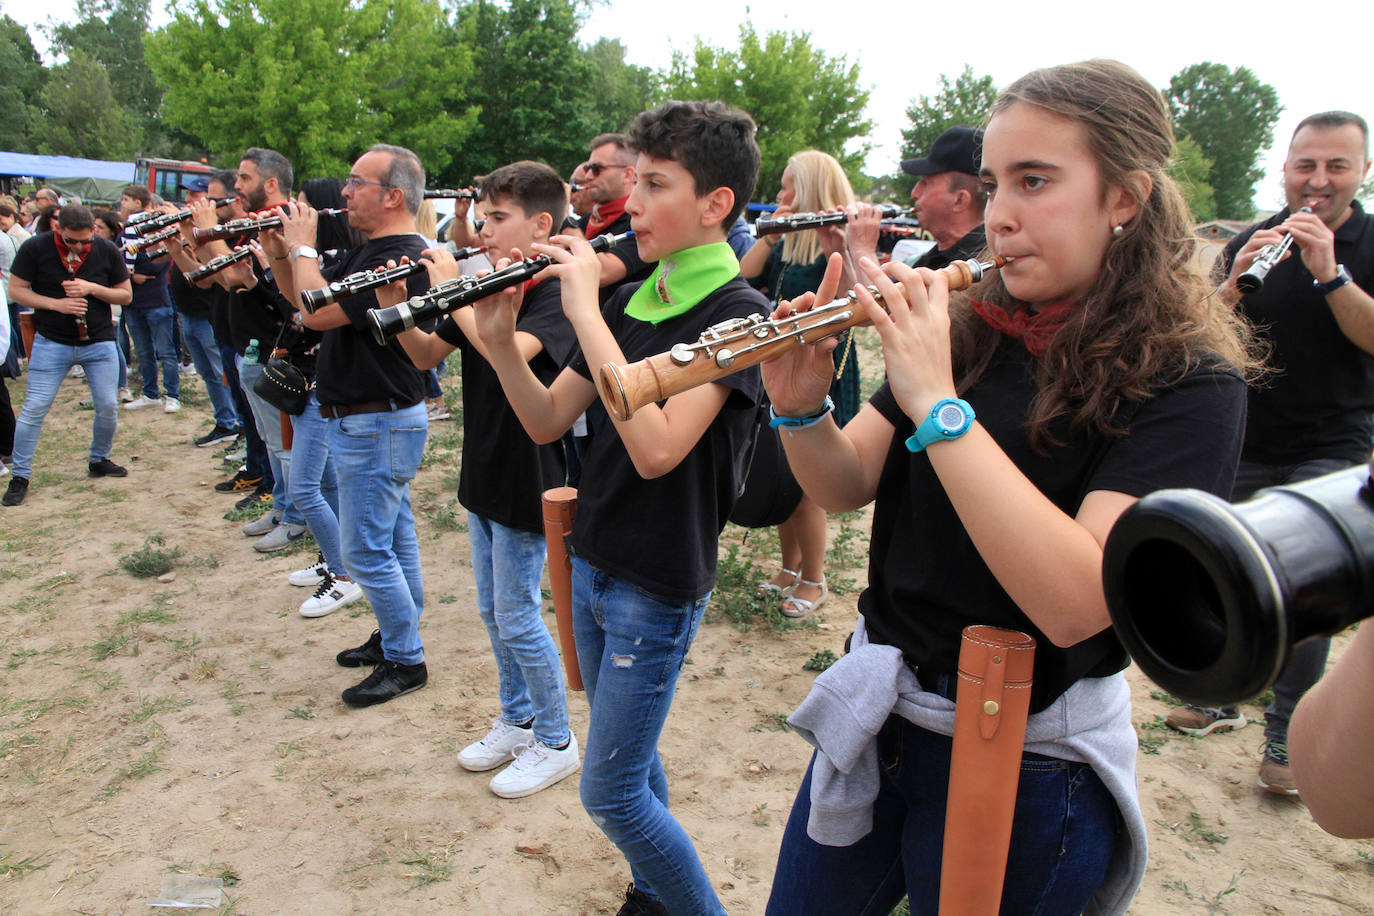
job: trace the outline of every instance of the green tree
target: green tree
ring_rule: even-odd
[[[543,161],[565,176],[585,158],[586,143],[599,130],[592,119],[592,65],[577,43],[577,5],[569,0],[513,0],[501,6],[487,0],[474,0],[458,7],[458,32],[463,43],[472,48],[475,73],[468,99],[482,108],[482,116],[456,158],[456,181],[463,182],[514,160],[527,159]]]
[[[141,134],[132,116],[115,102],[107,73],[99,62],[80,51],[72,51],[66,63],[52,69],[46,84],[39,94],[39,113],[43,127],[36,144],[39,154],[116,160],[131,159],[136,153],[141,141]]]
[[[142,151],[148,154],[182,157],[195,150],[195,144],[187,142],[189,138],[172,136],[161,120],[162,92],[146,62],[142,39],[148,28],[151,0],[78,0],[76,22],[55,25],[51,30],[53,49],[64,58],[78,51],[99,62],[106,71],[114,101],[132,116],[143,136]]]
[[[653,105],[658,93],[659,75],[650,68],[628,64],[625,60],[626,49],[619,40],[602,37],[584,51],[588,61],[592,68],[591,81],[590,116],[594,133],[623,130],[634,116]]]
[[[1204,222],[1216,218],[1216,205],[1214,191],[1209,181],[1212,163],[1203,153],[1195,141],[1187,137],[1177,138],[1169,172],[1178,184],[1190,208],[1195,222]]]
[[[981,126],[985,123],[997,98],[997,89],[991,76],[977,76],[968,64],[952,82],[945,73],[939,76],[939,90],[932,96],[921,95],[905,112],[911,126],[901,131],[902,139],[901,155],[902,159],[927,156],[934,142],[946,129],[959,125]],[[892,182],[899,196],[908,197],[916,179],[898,170]]]
[[[1217,215],[1227,219],[1250,219],[1254,212],[1253,197],[1255,186],[1264,174],[1259,162],[1260,153],[1272,143],[1274,125],[1283,109],[1275,89],[1261,82],[1252,71],[1244,67],[1233,70],[1221,64],[1205,62],[1189,66],[1173,77],[1165,94],[1171,110],[1176,131],[1196,142],[1203,155],[1212,161],[1210,181],[1215,193]]]
[[[0,119],[0,149],[29,153],[35,152],[35,139],[32,134],[35,123],[32,102],[37,99],[47,78],[47,73],[26,29],[7,15],[0,15],[0,72],[5,75],[0,84],[0,112],[5,113]]]
[[[177,0],[171,8],[172,22],[144,38],[148,62],[164,90],[163,115],[169,125],[201,137],[216,161],[233,162],[247,146],[267,146],[289,156],[299,176],[343,175],[357,154],[378,141],[412,148],[430,173],[442,174],[452,161],[452,153],[472,129],[478,112],[464,97],[472,69],[470,52],[459,43],[436,0]]]
[[[870,93],[860,87],[859,64],[849,64],[844,56],[831,57],[811,45],[810,33],[772,31],[760,36],[750,21],[740,27],[740,40],[738,49],[715,48],[698,41],[691,57],[677,52],[662,87],[662,97],[722,101],[749,113],[758,126],[757,140],[763,157],[754,198],[771,199],[779,189],[788,157],[801,150],[817,149],[836,156],[854,181],[871,146],[866,139],[873,125],[863,115]]]

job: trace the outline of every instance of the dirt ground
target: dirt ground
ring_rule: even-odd
[[[287,585],[286,575],[313,558],[310,550],[262,557],[225,515],[234,500],[209,488],[225,475],[219,452],[189,444],[211,424],[203,388],[186,379],[187,410],[122,415],[113,457],[131,470],[126,480],[88,480],[84,474],[91,413],[77,405],[87,394],[81,381],[66,382],[45,427],[30,495],[24,506],[0,512],[0,913],[143,913],[168,873],[221,877],[226,885],[222,913],[615,913],[629,878],[628,867],[580,808],[575,777],[531,798],[508,802],[489,794],[486,777],[458,769],[455,751],[483,734],[497,708],[494,663],[474,606],[463,510],[454,503],[461,424],[437,422],[414,494],[428,600],[422,624],[431,675],[427,688],[374,709],[349,710],[338,696],[362,674],[335,666],[335,652],[366,640],[374,624],[365,602],[323,619],[305,620],[295,610],[309,592]],[[865,557],[865,519],[834,519],[831,536],[842,544],[829,570],[846,592],[831,597],[817,626],[782,629],[758,617],[747,632],[731,619],[729,585],[692,651],[662,743],[677,816],[693,838],[728,912],[762,914],[785,818],[809,751],[782,723],[816,676],[802,665],[824,649],[838,654],[851,624]],[[1267,796],[1254,785],[1261,725],[1199,742],[1162,729],[1168,701],[1134,670],[1135,720],[1141,728],[1140,791],[1151,834],[1151,866],[1132,911],[1139,914],[1374,914],[1374,843],[1331,839],[1312,823],[1300,801]],[[734,582],[773,571],[767,541],[729,528],[722,544]],[[181,551],[173,579],[134,578],[119,561],[145,548]],[[575,730],[585,735],[586,698],[576,693],[570,700]],[[23,401],[23,382],[9,384],[16,406]]]

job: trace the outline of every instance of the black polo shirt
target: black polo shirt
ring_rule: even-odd
[[[1271,348],[1268,364],[1276,372],[1249,388],[1244,460],[1283,466],[1319,458],[1337,458],[1357,463],[1369,460],[1374,429],[1374,356],[1357,347],[1341,330],[1323,294],[1313,287],[1313,278],[1294,245],[1291,255],[1271,269],[1260,291],[1243,296],[1240,308]],[[1335,233],[1335,256],[1364,292],[1374,292],[1374,219],[1355,201],[1350,215]],[[1258,228],[1274,228],[1288,218],[1288,208],[1243,232],[1228,243],[1216,263],[1221,276],[1228,274],[1236,254]]]
[[[32,237],[21,245],[12,264],[11,273],[28,282],[36,294],[56,299],[66,298],[61,282],[72,278],[59,256],[53,232],[45,232]],[[75,316],[47,309],[34,309],[33,322],[35,332],[56,343],[78,346],[96,342],[114,341],[115,333],[110,304],[94,296],[88,296],[85,319],[88,337],[84,340],[79,337]],[[121,250],[110,241],[97,236],[75,276],[106,287],[114,287],[129,279]]]
[[[965,260],[976,256],[983,251],[986,246],[985,228],[980,225],[958,240],[951,248],[942,250],[934,246],[909,264],[914,267],[924,267],[934,270],[942,268],[958,260]]]

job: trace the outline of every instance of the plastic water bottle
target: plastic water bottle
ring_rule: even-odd
[[[252,339],[244,354],[244,364],[258,364],[260,360],[260,352],[258,339]]]

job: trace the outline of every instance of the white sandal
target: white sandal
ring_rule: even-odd
[[[799,578],[799,584],[808,585],[820,588],[820,595],[813,599],[808,600],[789,595],[786,600],[782,602],[779,609],[782,614],[790,618],[799,618],[807,616],[818,610],[824,603],[827,596],[827,589],[826,580],[823,575],[821,582],[816,582]]]
[[[789,597],[797,586],[802,581],[800,572],[788,569],[783,567],[781,572],[786,575],[790,575],[793,579],[792,584],[785,586],[780,586],[768,580],[758,586],[758,598],[766,600],[779,600]]]

